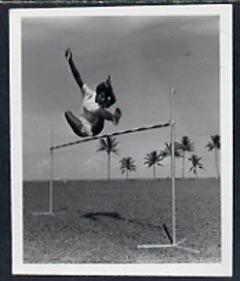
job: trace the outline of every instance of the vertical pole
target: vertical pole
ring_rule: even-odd
[[[175,106],[174,101],[175,89],[173,88],[172,87],[170,91],[171,99],[171,174],[172,194],[172,242],[174,246],[176,243],[176,206],[175,201],[176,203],[175,184]]]
[[[53,214],[53,171],[54,157],[53,152],[54,154],[54,150],[52,149],[53,145],[53,131],[51,131],[51,142],[50,147],[51,145],[50,150],[50,173],[49,190],[49,213],[52,214]]]
[[[110,164],[111,160],[111,157],[110,153],[111,152],[107,153],[107,180],[109,181],[111,176],[110,175],[110,168],[111,162]]]

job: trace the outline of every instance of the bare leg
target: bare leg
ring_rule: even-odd
[[[74,115],[71,111],[66,111],[65,113],[65,117],[68,123],[72,129],[77,135],[81,137],[85,137],[89,135],[83,130],[83,125],[81,121],[76,117]]]
[[[100,110],[98,117],[96,118],[94,122],[92,122],[92,131],[93,135],[97,135],[103,130],[104,126],[105,119],[106,120],[111,121],[116,125],[117,125],[121,116],[121,111],[118,107],[115,111],[115,112],[113,115],[111,112],[104,110]]]
[[[117,107],[113,115],[111,112],[110,112],[106,110],[102,109],[100,112],[101,117],[106,120],[111,121],[115,124],[113,125],[117,125],[119,122],[119,120],[121,116],[121,110],[118,108]]]
[[[115,120],[114,119],[114,114],[113,114],[110,112],[106,110],[101,110],[100,113],[101,117],[106,120],[111,121]]]

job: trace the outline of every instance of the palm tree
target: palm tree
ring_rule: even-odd
[[[111,153],[113,153],[117,154],[118,152],[118,151],[117,147],[118,143],[114,137],[107,136],[106,139],[100,139],[99,142],[99,146],[97,150],[98,151],[106,151],[107,153],[107,179],[110,180],[111,178]]]
[[[164,151],[163,149],[160,153],[162,157],[164,157],[171,156],[171,152],[172,148],[171,143],[165,143],[165,146]],[[176,158],[178,158],[182,156],[181,153],[181,144],[178,142],[174,142],[174,147],[175,153],[174,153]]]
[[[200,162],[202,158],[197,156],[198,155],[193,154],[188,160],[190,161],[192,165],[189,170],[189,171],[194,173],[197,179],[198,176],[197,171],[198,167],[199,169],[203,169],[203,164]]]
[[[156,167],[156,165],[160,166],[164,166],[160,163],[162,161],[164,157],[163,157],[161,153],[158,154],[156,150],[155,150],[151,152],[146,154],[145,159],[145,160],[144,164],[148,166],[149,167],[153,167],[153,179],[155,179]]]
[[[210,151],[214,150],[215,154],[215,164],[217,176],[218,178],[220,177],[219,164],[219,158],[220,142],[220,136],[218,135],[213,135],[212,137],[211,135],[211,140],[206,146],[208,150],[209,151]]]
[[[134,162],[136,161],[131,157],[124,157],[119,161],[121,165],[120,164],[120,169],[122,174],[125,173],[126,173],[126,180],[128,180],[129,176],[129,172],[131,173],[132,171],[136,171],[136,166]]]
[[[186,152],[193,152],[194,148],[194,145],[190,138],[187,136],[183,136],[180,143],[181,147],[182,157],[182,178],[186,177],[185,176],[185,156]]]

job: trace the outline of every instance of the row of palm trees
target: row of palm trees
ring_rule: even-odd
[[[157,178],[156,177],[156,166],[163,166],[162,162],[166,157],[171,156],[171,143],[165,143],[165,148],[159,152],[155,150],[151,152],[146,154],[144,163],[148,168],[152,167],[153,173],[153,179]],[[110,179],[111,177],[111,154],[113,153],[118,154],[119,149],[117,147],[119,143],[115,137],[108,136],[104,139],[99,139],[99,145],[96,151],[105,151],[107,154],[107,178]],[[186,155],[194,151],[194,144],[191,139],[187,136],[183,136],[180,142],[175,142],[175,158],[182,158],[182,178],[185,178],[185,171]],[[206,148],[210,151],[214,151],[215,156],[215,160],[216,172],[218,178],[220,177],[219,162],[220,138],[219,134],[211,136],[211,141],[207,142]],[[126,175],[126,179],[128,179],[131,172],[136,172],[136,167],[135,160],[131,157],[124,157],[119,161],[120,165],[120,169],[121,173]],[[202,162],[200,161],[203,159],[195,154],[192,154],[188,159],[191,164],[189,171],[193,173],[198,178],[198,169],[204,169]]]

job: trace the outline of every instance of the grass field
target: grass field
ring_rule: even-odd
[[[117,180],[109,182],[105,181],[71,181],[66,183],[54,182],[54,207],[56,211],[66,211],[60,215],[50,216],[33,216],[31,212],[47,210],[48,200],[48,182],[24,182],[24,262],[29,263],[158,263],[219,262],[221,257],[220,232],[220,185],[219,180],[213,179],[196,179],[176,180],[177,203],[176,207],[177,217],[177,239],[187,238],[185,246],[200,250],[200,254],[193,254],[177,249],[137,249],[137,244],[154,243],[170,243],[162,225],[166,224],[171,232],[171,180],[160,180],[156,181],[148,180],[121,181]]]

